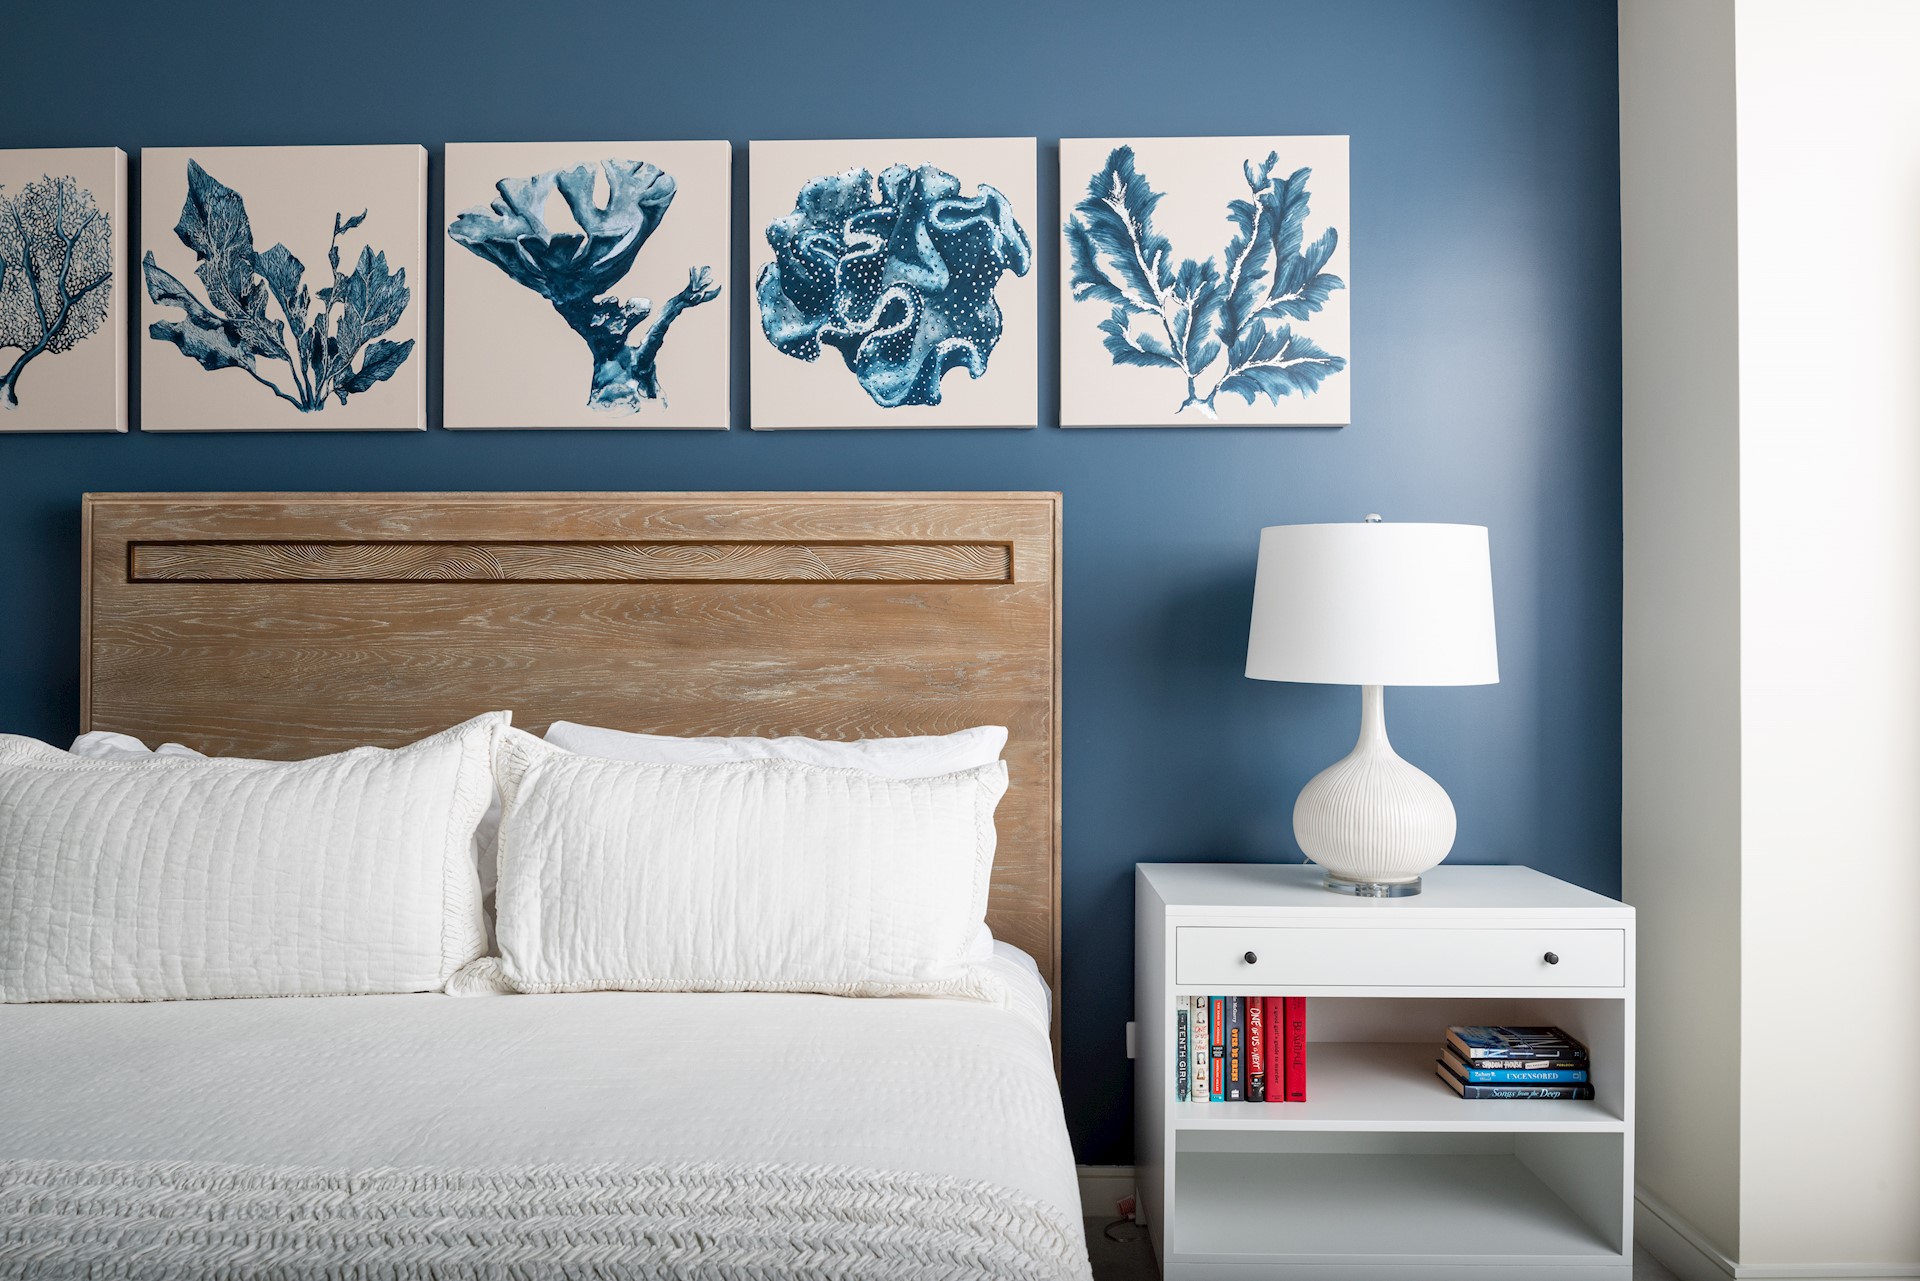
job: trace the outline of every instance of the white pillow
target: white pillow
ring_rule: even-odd
[[[0,735],[0,1002],[151,999],[433,991],[486,947],[478,882],[469,850],[475,828],[491,797],[491,741],[511,717],[493,712],[399,750],[360,748],[299,763],[156,755],[132,759],[84,759],[26,738]]]
[[[615,760],[661,764],[710,764],[761,759],[793,760],[831,768],[854,768],[896,779],[930,777],[974,768],[998,761],[1007,739],[1005,727],[979,726],[944,735],[862,739],[851,741],[822,740],[793,736],[779,738],[737,737],[682,737],[626,732],[556,720],[545,733],[545,741],[568,751]]]
[[[682,737],[621,731],[555,720],[546,731],[544,741],[567,751],[615,760],[663,764],[710,764],[761,759],[786,759],[833,768],[854,768],[896,779],[931,777],[975,768],[999,761],[1009,733],[1003,726],[977,726],[945,735],[888,737],[854,740],[824,740],[801,737]],[[982,963],[994,954],[994,938],[983,920],[969,944],[969,960]],[[492,860],[483,854],[483,876],[490,892],[494,884]],[[484,830],[497,833],[496,823]]]
[[[1007,785],[1000,761],[933,778],[889,779],[867,772],[776,759],[704,765],[647,764],[572,754],[510,729],[499,740],[495,767],[505,806],[501,830],[497,930],[504,977],[517,990],[807,991],[855,996],[946,995],[999,999],[999,987],[968,961],[984,917],[995,841],[992,813]]]
[[[70,755],[92,759],[138,759],[158,755],[203,759],[205,754],[178,743],[168,742],[155,749],[148,749],[141,740],[129,735],[105,731],[92,731],[78,736],[69,749]]]
[[[126,734],[106,731],[91,731],[77,737],[69,749],[73,756],[91,759],[143,759],[155,756],[175,756],[207,760],[205,754],[178,743],[167,742],[155,749],[148,749],[142,740]],[[471,850],[479,879],[491,950],[492,900],[496,881],[496,846],[500,810],[497,790],[490,790],[490,803],[475,832]]]

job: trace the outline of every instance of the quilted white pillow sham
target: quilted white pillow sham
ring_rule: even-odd
[[[799,991],[854,996],[945,995],[1000,999],[1000,986],[968,960],[984,917],[995,842],[993,812],[1008,783],[1001,761],[933,778],[887,779],[871,773],[774,759],[698,766],[647,764],[571,754],[518,731],[506,730],[497,747],[496,773],[503,797],[497,927],[502,972],[508,985],[523,992],[602,990]]]
[[[618,760],[662,764],[709,764],[759,759],[785,759],[828,767],[860,769],[890,778],[920,778],[970,769],[999,760],[1009,732],[1001,726],[978,726],[944,735],[888,737],[843,741],[800,737],[684,737],[628,732],[556,720],[545,733],[545,742],[572,752]]]
[[[130,759],[84,759],[24,737],[0,736],[0,1002],[102,1001],[433,991],[487,946],[470,841],[493,793],[490,759],[493,739],[511,717],[489,713],[399,750],[366,747],[297,763],[159,755]]]

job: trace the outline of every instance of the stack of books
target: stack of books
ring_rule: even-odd
[[[1176,1004],[1174,1081],[1178,1102],[1304,1102],[1306,1098],[1306,999],[1300,997],[1216,996],[1180,998]]]
[[[1594,1099],[1587,1047],[1560,1028],[1519,1026],[1450,1026],[1436,1068],[1438,1077],[1465,1099]]]

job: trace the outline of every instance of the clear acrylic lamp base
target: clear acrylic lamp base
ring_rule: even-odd
[[[1457,822],[1452,802],[1438,782],[1394,753],[1385,730],[1382,687],[1363,686],[1361,730],[1353,752],[1312,779],[1302,791],[1294,809],[1295,838],[1308,858],[1327,872],[1326,889],[1362,897],[1388,898],[1419,894],[1422,874],[1443,861],[1455,841]]]

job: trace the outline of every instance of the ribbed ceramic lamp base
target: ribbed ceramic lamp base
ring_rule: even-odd
[[[1382,690],[1377,686],[1363,686],[1362,727],[1353,752],[1311,780],[1301,793],[1294,810],[1294,832],[1304,854],[1327,871],[1326,889],[1363,897],[1398,897],[1420,893],[1420,875],[1443,861],[1454,841],[1458,824],[1451,800],[1437,782],[1394,752],[1386,736]]]

